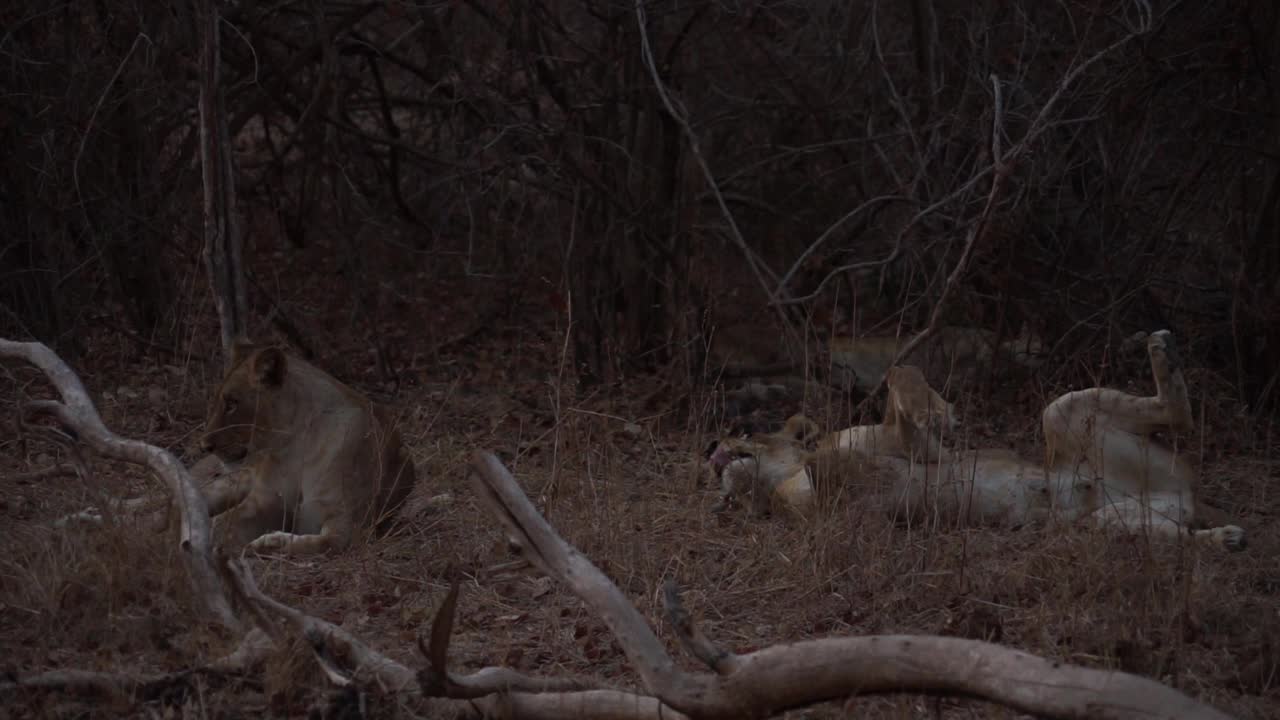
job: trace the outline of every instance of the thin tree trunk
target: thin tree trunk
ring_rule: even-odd
[[[200,60],[201,81],[199,102],[201,155],[204,191],[204,219],[205,261],[221,327],[221,339],[225,359],[229,360],[233,342],[247,333],[247,303],[242,258],[242,238],[236,213],[234,177],[227,121],[220,84],[219,14],[215,0],[205,0],[196,4],[196,21],[202,46]]]

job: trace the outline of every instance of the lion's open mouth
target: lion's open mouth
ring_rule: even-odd
[[[712,452],[708,460],[712,468],[716,474],[720,474],[730,464],[736,460],[753,457],[752,453],[745,451],[737,451],[731,450],[721,445]]]

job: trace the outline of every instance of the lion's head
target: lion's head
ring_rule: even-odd
[[[885,379],[888,390],[884,425],[895,429],[900,434],[899,441],[902,445],[902,450],[912,453],[923,453],[924,458],[931,461],[937,459],[940,451],[939,436],[954,433],[960,423],[954,405],[943,398],[931,387],[917,367],[907,365],[891,367]]]
[[[222,459],[233,462],[244,458],[249,452],[269,443],[277,425],[276,420],[292,401],[284,391],[290,363],[283,350],[273,346],[260,346],[239,342],[233,348],[231,366],[211,402],[201,446],[202,450],[216,454]]]
[[[801,414],[788,419],[780,432],[755,432],[724,438],[709,448],[708,465],[715,476],[721,480],[725,501],[729,496],[742,495],[753,489],[761,493],[778,492],[789,502],[797,505],[808,504],[812,489],[805,466],[820,432],[816,424]],[[757,500],[763,504],[764,497]]]

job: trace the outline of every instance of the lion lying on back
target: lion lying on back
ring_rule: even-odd
[[[212,401],[202,443],[203,449],[241,467],[202,488],[212,517],[229,511],[225,541],[232,546],[300,554],[346,549],[358,530],[378,525],[401,506],[416,482],[415,471],[388,412],[318,368],[278,348],[240,344],[234,348],[231,367]]]
[[[948,451],[937,439],[943,429],[954,425],[954,410],[926,384],[920,370],[909,366],[890,368],[885,419],[880,425],[859,426],[818,439],[815,425],[801,417],[792,418],[783,432],[722,440],[709,457],[711,466],[721,479],[723,500],[749,492],[803,513],[813,509],[815,492],[834,492],[853,479],[862,487],[871,485],[870,498],[886,511],[903,520],[939,520],[961,524],[985,523],[1018,526],[1047,519],[1052,514],[1106,529],[1171,537],[1187,534],[1200,544],[1241,551],[1246,545],[1245,530],[1233,525],[1205,526],[1207,510],[1195,501],[1196,473],[1186,459],[1150,436],[1156,429],[1190,430],[1193,425],[1187,391],[1169,333],[1163,330],[1148,337],[1148,350],[1157,391],[1154,397],[1139,397],[1118,390],[1095,388],[1063,394],[1048,405],[1042,413],[1047,452],[1044,463],[1029,461],[1008,450]]]

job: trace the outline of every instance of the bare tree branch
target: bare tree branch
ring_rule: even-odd
[[[1086,59],[1066,74],[1055,91],[1045,103],[1020,141],[1010,148],[1006,155],[1001,152],[1003,97],[998,77],[994,74],[989,76],[993,91],[994,103],[991,136],[991,148],[992,158],[990,168],[993,173],[992,184],[982,211],[970,232],[960,257],[946,280],[941,293],[931,312],[927,327],[901,346],[890,366],[897,365],[936,332],[951,293],[967,269],[975,245],[986,236],[994,208],[1001,195],[1006,180],[1011,173],[1016,162],[1052,124],[1049,120],[1051,113],[1068,87],[1090,67],[1118,48],[1151,29],[1151,10],[1144,0],[1136,0],[1141,20],[1132,32]],[[854,411],[855,417],[863,412],[884,388],[887,376],[881,378]]]
[[[473,457],[473,487],[510,533],[524,542],[526,553],[574,592],[611,628],[628,658],[635,662],[645,687],[668,705],[697,718],[765,717],[789,709],[857,694],[937,692],[987,699],[1025,712],[1056,718],[1131,718],[1168,717],[1216,719],[1229,717],[1155,681],[1127,674],[1072,666],[981,641],[960,638],[925,636],[878,636],[822,639],[774,646],[742,656],[714,651],[715,665],[728,670],[721,676],[678,670],[639,612],[598,568],[557,535],[534,508],[505,467],[491,453],[477,452]]]
[[[596,688],[597,684],[575,678],[533,678],[505,668],[487,668],[469,676],[456,676],[449,673],[447,667],[447,655],[460,588],[459,581],[455,578],[450,590],[434,617],[429,643],[424,644],[419,637],[419,648],[428,665],[417,674],[421,690],[427,696],[460,699],[475,699],[498,692],[513,691],[536,693],[578,691]]]
[[[225,559],[224,564],[233,588],[245,601],[266,613],[280,616],[297,632],[306,638],[315,652],[342,663],[342,669],[353,673],[356,680],[378,688],[383,692],[428,704],[433,711],[451,710],[459,717],[507,717],[520,720],[556,720],[567,717],[588,717],[603,720],[685,720],[685,716],[662,704],[658,699],[612,689],[571,690],[586,685],[583,681],[559,678],[533,678],[505,668],[486,668],[466,676],[451,676],[448,687],[419,684],[421,674],[381,654],[344,630],[323,620],[308,615],[266,596],[257,586],[250,571],[237,559]],[[458,695],[440,696],[432,694],[446,689]],[[449,701],[467,699],[466,703]],[[448,701],[433,698],[447,697]]]
[[[237,595],[253,606],[260,617],[272,615],[280,617],[299,635],[307,639],[314,649],[329,649],[329,654],[345,658],[346,669],[353,671],[358,681],[373,684],[392,694],[418,694],[416,674],[410,669],[374,651],[342,628],[306,614],[265,595],[258,587],[252,574],[238,558],[225,558],[222,565]]]
[[[648,36],[646,14],[644,8],[645,0],[636,0],[635,9],[643,59],[659,96],[666,110],[685,135],[690,148],[728,226],[732,240],[742,253],[766,298],[770,301],[774,300],[777,292],[785,292],[785,286],[779,282],[777,289],[771,292],[761,264],[750,249],[721,191],[713,173],[701,150],[699,140],[682,111],[676,105],[676,101],[668,92],[656,65]],[[776,303],[770,303],[776,306],[784,329],[795,340],[799,340],[785,311]]]
[[[678,586],[674,580],[668,579],[664,584],[664,604],[668,620],[678,637],[690,653],[719,675],[729,675],[737,669],[736,656],[718,647],[698,629],[681,601]]]
[[[682,686],[684,674],[680,672],[645,619],[618,588],[588,559],[563,540],[537,511],[499,460],[491,453],[479,451],[473,455],[473,487],[480,499],[522,548],[523,555],[536,567],[547,575],[564,583],[596,612],[622,643],[623,650],[647,689],[674,706],[669,699],[695,690]]]
[[[964,194],[988,174],[1009,175],[1012,165],[1053,125],[1052,114],[1067,90],[1094,64],[1136,38],[1150,31],[1153,20],[1151,9],[1146,0],[1134,0],[1140,18],[1128,34],[1082,61],[1066,74],[1032,121],[1022,139],[1003,156],[1000,151],[1001,141],[1000,123],[1003,112],[1001,106],[1001,91],[996,76],[991,76],[996,107],[994,111],[991,146],[992,162],[967,180],[960,188],[918,212],[898,233],[894,248],[884,258],[845,265],[832,270],[813,291],[802,297],[784,298],[780,291],[803,261],[824,240],[830,232],[868,204],[885,198],[873,198],[838,221],[813,243],[786,274],[771,298],[773,304],[794,304],[815,298],[833,277],[845,272],[888,265],[899,257],[903,236],[925,217]],[[961,259],[951,273],[943,292],[944,298],[963,271],[977,235],[971,232]],[[933,333],[930,329],[907,344],[896,360],[895,364]],[[983,227],[991,212],[990,198],[997,196],[991,193],[975,228]],[[876,397],[882,386],[882,382],[867,398]],[[901,107],[901,101],[894,92],[895,108]],[[997,183],[1003,184],[1003,177],[993,180],[993,191]],[[937,305],[944,305],[940,298],[932,315],[938,315]],[[914,147],[916,137],[910,133]]]
[[[231,609],[212,560],[211,523],[205,501],[181,462],[166,450],[143,442],[119,437],[106,428],[78,376],[54,353],[42,343],[24,343],[0,339],[0,357],[19,358],[37,366],[60,393],[62,401],[39,401],[28,403],[28,407],[53,415],[59,422],[100,455],[147,467],[167,483],[180,511],[179,545],[186,559],[196,593],[217,622],[230,629],[239,629],[239,624]]]

